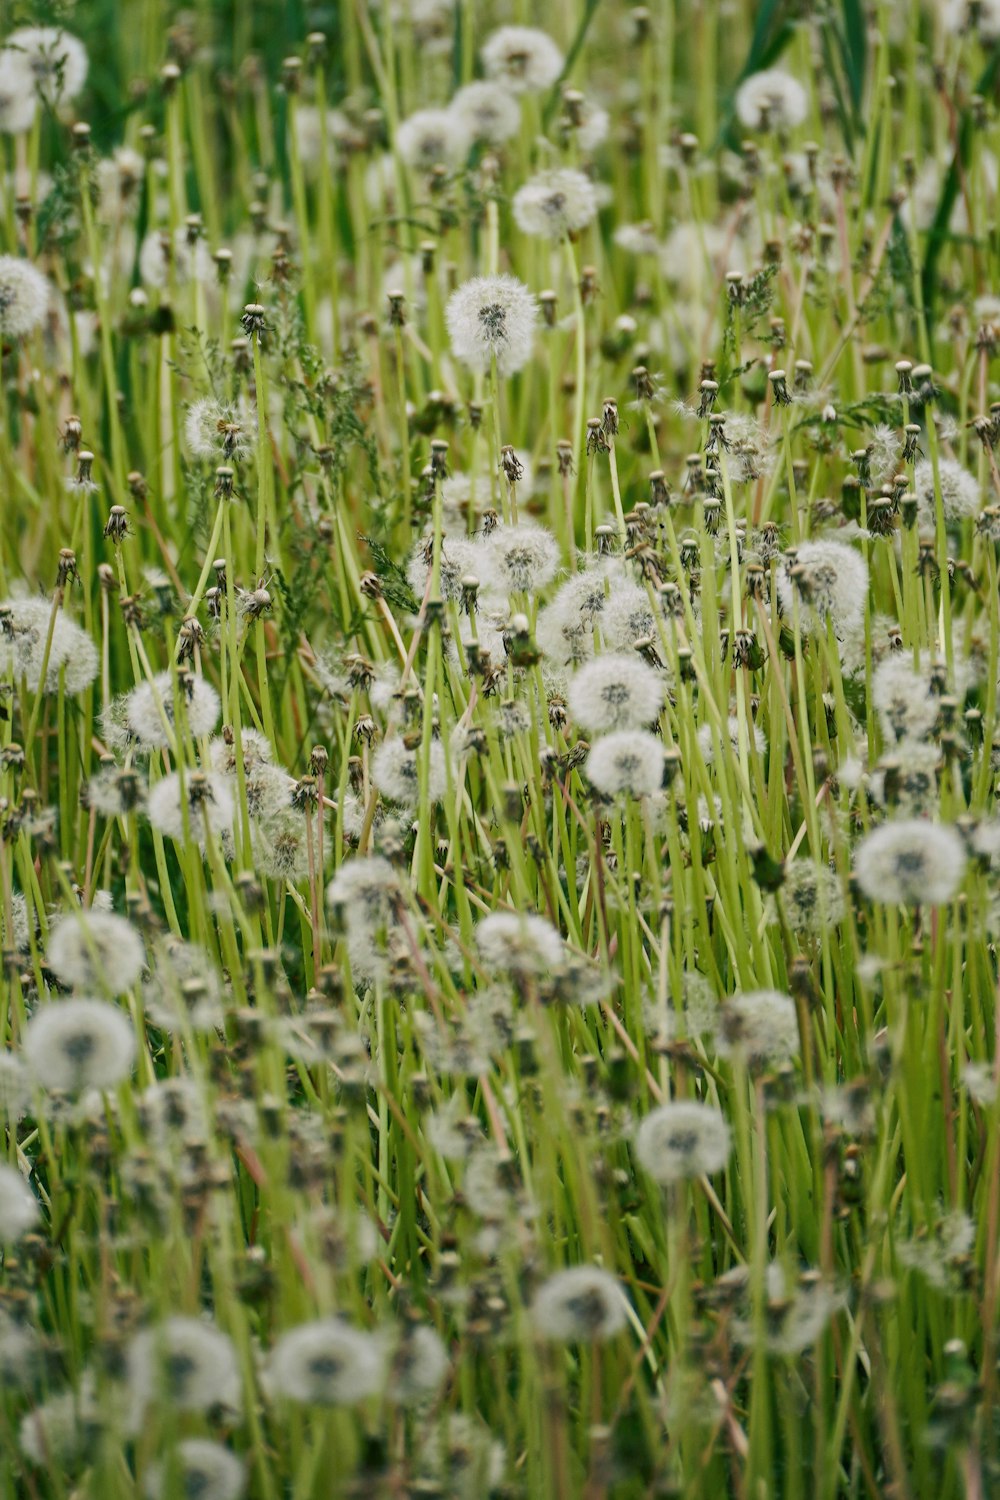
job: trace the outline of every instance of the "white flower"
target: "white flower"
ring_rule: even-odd
[[[802,85],[788,73],[779,69],[769,69],[750,75],[738,88],[735,101],[736,113],[741,123],[748,129],[784,131],[799,125],[805,120],[808,112],[808,95]]]
[[[966,851],[962,838],[952,826],[932,823],[919,819],[905,819],[884,824],[867,835],[858,846],[855,855],[855,874],[861,890],[872,901],[893,905],[942,905],[951,901],[961,882],[966,864]]]
[[[453,293],[447,305],[446,320],[453,352],[458,360],[473,370],[488,371],[495,356],[499,374],[510,375],[523,368],[531,357],[537,314],[537,302],[526,286],[514,276],[503,275],[472,278]]]
[[[565,61],[561,50],[548,34],[538,29],[521,26],[503,26],[491,33],[481,49],[480,55],[487,77],[503,82],[514,93],[537,93],[549,88],[560,76]]]
[[[26,27],[9,34],[5,46],[29,79],[40,98],[53,105],[76,98],[85,84],[88,68],[88,59],[85,47],[77,37],[57,27]]]
[[[110,993],[121,993],[131,987],[141,972],[145,959],[145,951],[141,937],[129,920],[113,913],[80,909],[61,917],[51,928],[46,957],[47,965],[61,983],[69,987],[93,990],[108,988]]]
[[[645,1117],[639,1127],[635,1142],[636,1156],[642,1167],[654,1181],[666,1185],[683,1179],[712,1174],[722,1169],[729,1159],[731,1144],[729,1128],[721,1113],[712,1106],[692,1101],[674,1101],[661,1106]]]
[[[39,1216],[39,1204],[29,1186],[17,1169],[5,1164],[0,1164],[0,1244],[9,1245],[14,1243],[35,1224]]]
[[[389,801],[408,807],[416,807],[420,800],[420,766],[423,752],[420,746],[409,749],[399,734],[382,741],[372,757],[371,773],[374,784]],[[441,801],[448,785],[445,752],[439,740],[432,739],[429,746],[427,786],[427,797],[432,802]]]
[[[183,779],[177,771],[162,778],[149,792],[147,814],[150,824],[160,832],[178,842],[185,841],[185,813],[187,821],[187,836],[203,847],[207,836],[222,837],[231,831],[235,817],[235,807],[231,780],[216,772],[188,770]]]
[[[33,1014],[25,1030],[23,1044],[24,1057],[35,1080],[45,1089],[76,1093],[86,1089],[108,1089],[122,1081],[130,1073],[136,1050],[135,1034],[127,1015],[110,1003],[86,999],[68,999],[44,1005]]]
[[[538,1290],[531,1308],[531,1324],[536,1334],[543,1339],[561,1342],[595,1342],[614,1337],[626,1324],[626,1302],[619,1283],[614,1276],[596,1267],[581,1265],[557,1272],[547,1279]]]
[[[559,545],[552,533],[543,527],[530,522],[522,522],[517,525],[497,527],[481,546],[482,580],[487,587],[491,586],[505,593],[533,593],[542,588],[554,578],[561,556]]]
[[[33,122],[37,106],[33,79],[24,67],[20,56],[6,49],[0,50],[0,132],[7,134],[18,134],[29,129]]]
[[[544,976],[558,968],[564,956],[565,946],[560,935],[547,920],[535,914],[497,911],[483,918],[476,927],[476,941],[482,961],[489,971],[498,970],[520,976]]]
[[[470,147],[470,136],[462,118],[449,109],[421,109],[400,123],[396,132],[396,146],[400,156],[408,165],[429,172],[439,165],[455,169],[464,163]]]
[[[761,990],[739,994],[726,1000],[721,1007],[719,1019],[719,1051],[724,1056],[738,1056],[752,1064],[791,1062],[799,1054],[800,1040],[796,1007],[791,997],[779,991]]]
[[[161,1324],[142,1330],[131,1339],[125,1357],[134,1421],[139,1424],[149,1406],[181,1412],[202,1412],[219,1405],[238,1410],[241,1404],[241,1379],[236,1351],[232,1341],[213,1324],[194,1317],[177,1315],[165,1319]]]
[[[664,750],[662,741],[654,735],[642,730],[626,730],[603,736],[592,746],[586,765],[586,774],[591,783],[606,796],[615,796],[622,793],[635,797],[651,796],[661,789],[663,780]]]
[[[539,172],[515,193],[512,203],[513,215],[518,226],[525,234],[555,240],[582,229],[594,219],[598,210],[598,196],[593,182],[582,172],[573,168],[558,168]]]
[[[981,507],[980,489],[976,479],[957,461],[941,456],[938,462],[942,507],[946,525],[957,525],[978,513]],[[934,529],[936,518],[936,507],[933,464],[928,460],[923,460],[915,466],[913,486],[917,496],[919,524],[929,530]]]
[[[663,706],[666,686],[660,673],[634,656],[609,652],[581,666],[571,680],[568,691],[568,705],[575,720],[586,730],[596,733],[642,728],[655,721]]]
[[[165,1500],[176,1495],[186,1497],[190,1500],[239,1500],[246,1488],[246,1475],[244,1463],[223,1445],[209,1439],[189,1438],[179,1442],[169,1460],[152,1464],[145,1477],[144,1489],[148,1500]]]
[[[504,83],[486,80],[472,82],[457,91],[448,109],[457,117],[467,135],[475,142],[491,145],[499,145],[516,135],[520,127],[521,113],[517,97]]]
[[[44,690],[47,694],[57,693],[61,683],[66,693],[76,695],[92,682],[99,668],[99,657],[96,645],[89,635],[60,609],[56,609],[53,623],[53,605],[49,600],[32,597],[5,600],[0,606],[0,675],[12,666],[16,680],[24,679],[30,692],[41,690],[43,665],[45,669]]]
[[[26,336],[41,325],[49,308],[52,288],[46,276],[30,262],[18,256],[4,255],[0,257],[0,334],[10,339],[18,339]]]
[[[782,609],[791,617],[793,588],[801,600],[800,616],[803,632],[824,634],[823,622],[829,617],[837,634],[849,629],[863,615],[868,589],[868,570],[864,558],[850,545],[832,539],[801,543],[794,549],[791,564],[781,568],[778,574],[778,594]]]
[[[299,1325],[283,1335],[274,1348],[268,1362],[268,1383],[273,1395],[304,1404],[328,1406],[351,1405],[366,1399],[382,1389],[385,1377],[385,1360],[380,1342],[372,1335],[353,1328],[336,1317]]]

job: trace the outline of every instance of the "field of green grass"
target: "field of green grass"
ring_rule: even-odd
[[[636,8],[601,0],[530,9],[520,0],[80,1],[0,7],[0,1500],[987,1500],[1000,1494],[1000,721],[1000,0],[661,0]]]

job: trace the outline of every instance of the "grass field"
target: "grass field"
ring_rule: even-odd
[[[1000,547],[1000,4],[997,0],[605,3],[573,0],[550,11],[467,0],[340,0],[330,5],[84,0],[62,6],[0,5],[0,551],[0,1496],[5,1500],[486,1500],[881,1500],[985,1500],[1000,1494],[1000,1050],[998,1046]]]

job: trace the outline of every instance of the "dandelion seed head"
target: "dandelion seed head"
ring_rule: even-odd
[[[0,1243],[11,1246],[25,1233],[34,1226],[40,1216],[39,1204],[28,1183],[16,1168],[0,1163]],[[0,1339],[3,1331],[0,1324]]]
[[[90,685],[98,671],[99,657],[96,645],[87,632],[68,617],[62,609],[55,609],[53,622],[53,606],[49,600],[33,597],[9,599],[0,604],[0,674],[10,667],[17,681],[24,679],[29,690],[36,694],[42,687],[42,674],[44,669],[44,693],[57,693],[61,683],[67,694],[74,696]]]
[[[538,309],[536,299],[526,286],[514,276],[504,275],[475,277],[461,285],[450,297],[446,310],[446,320],[453,352],[458,360],[473,370],[488,371],[495,356],[499,374],[506,376],[515,373],[526,365],[531,356]]]
[[[52,289],[47,277],[27,260],[11,255],[1,255],[0,260],[0,335],[12,340],[26,337],[42,324],[49,309]]]
[[[189,1500],[241,1500],[246,1488],[245,1465],[238,1457],[220,1443],[205,1438],[190,1438],[179,1441],[170,1460],[153,1463],[147,1471],[144,1487],[147,1500],[166,1500],[175,1493]],[[175,1488],[169,1481],[175,1474],[179,1488]]]
[[[793,590],[799,595],[801,627],[809,633],[824,633],[824,622],[829,618],[837,635],[851,626],[863,613],[868,591],[868,568],[862,555],[848,544],[825,539],[803,543],[795,549],[793,568],[783,567],[778,574],[778,596],[783,611],[791,618],[793,607]]]
[[[582,229],[596,217],[599,205],[595,185],[586,174],[574,168],[556,168],[540,172],[518,189],[512,200],[512,209],[515,221],[522,232],[530,236],[556,240]]]
[[[194,456],[219,463],[244,460],[252,454],[257,440],[257,417],[255,409],[245,396],[239,396],[235,402],[223,402],[211,397],[200,398],[189,406],[185,418],[185,435],[188,448]]]
[[[449,109],[421,109],[401,122],[396,133],[396,146],[400,156],[409,166],[428,172],[440,165],[456,170],[466,159],[471,142],[469,131],[462,116]]]
[[[537,1337],[555,1342],[597,1342],[609,1339],[622,1330],[627,1321],[624,1295],[616,1277],[596,1267],[581,1265],[557,1272],[543,1283],[536,1294],[531,1307],[531,1323]]]
[[[663,780],[664,752],[662,741],[656,736],[642,730],[626,730],[604,735],[593,744],[586,763],[586,774],[591,783],[606,796],[612,797],[623,794],[636,798],[652,796],[661,789]]]
[[[955,460],[943,456],[937,461],[943,511],[946,524],[955,526],[978,513],[981,507],[981,498],[979,486],[974,476]],[[913,489],[917,496],[919,525],[933,531],[936,515],[934,469],[930,460],[921,460],[914,468]]]
[[[150,824],[162,834],[180,843],[189,837],[202,848],[208,837],[221,838],[231,831],[235,817],[235,803],[230,779],[214,771],[188,771],[183,777],[177,772],[170,773],[155,784],[149,794],[146,811]]]
[[[173,682],[170,672],[163,672],[138,684],[127,696],[123,705],[122,720],[125,736],[125,748],[133,748],[140,754],[167,747],[169,743],[167,729],[173,730],[175,723],[175,695]],[[218,693],[211,684],[198,675],[188,675],[184,692],[183,713],[192,738],[200,739],[211,735],[217,724],[221,707]],[[116,738],[112,728],[111,740]]]
[[[557,81],[563,69],[564,59],[562,51],[548,34],[536,28],[520,26],[503,26],[491,33],[481,48],[480,57],[487,77],[502,83],[513,93],[537,93],[549,88]]]
[[[268,1384],[275,1395],[302,1404],[326,1406],[353,1405],[379,1392],[385,1381],[385,1362],[381,1343],[372,1335],[353,1328],[338,1318],[327,1318],[295,1327],[283,1335],[272,1350],[267,1367]]]
[[[856,848],[854,866],[856,878],[862,891],[870,900],[889,905],[945,905],[953,898],[961,882],[966,864],[966,850],[960,835],[952,826],[918,819],[901,819],[883,824],[865,836]]]
[[[237,1412],[241,1405],[241,1384],[239,1364],[235,1348],[230,1338],[213,1324],[198,1318],[176,1315],[134,1335],[127,1348],[126,1361],[129,1391],[136,1423],[140,1423],[149,1407],[166,1408],[175,1412],[204,1412],[221,1405]]]
[[[585,730],[599,734],[615,731],[644,728],[655,720],[663,707],[666,685],[660,673],[636,657],[617,653],[609,653],[595,658],[578,669],[569,683],[568,702],[571,715]]]
[[[736,713],[728,716],[722,742],[724,754],[728,745],[734,757],[738,758],[740,750],[740,722]],[[711,724],[707,723],[699,728],[697,735],[698,745],[706,765],[713,762],[715,755],[715,733]],[[752,720],[748,720],[746,727],[747,742],[759,756],[765,756],[767,748],[767,739],[762,729]]]
[[[514,137],[520,128],[521,112],[516,94],[504,82],[485,80],[469,83],[457,91],[448,108],[459,121],[461,127],[472,141],[495,146],[500,145]]]
[[[497,911],[483,918],[476,927],[476,942],[482,961],[488,970],[509,973],[522,978],[537,977],[549,974],[561,964],[565,946],[560,935],[546,919],[535,914]]]
[[[782,907],[791,928],[795,933],[817,935],[834,927],[844,918],[845,904],[839,881],[834,871],[827,865],[806,857],[800,857],[785,863],[784,880],[780,890]]]
[[[729,1127],[720,1112],[711,1106],[693,1101],[676,1101],[662,1105],[644,1117],[635,1136],[635,1149],[638,1162],[653,1180],[663,1185],[694,1177],[709,1175],[722,1169],[729,1159],[731,1144]]]
[[[0,51],[0,133],[14,135],[29,130],[33,123],[37,106],[34,80],[22,64],[20,56],[5,48]]]
[[[382,741],[372,757],[371,771],[373,782],[385,798],[402,806],[412,808],[417,806],[420,800],[420,748],[408,748],[401,735],[395,735]],[[428,748],[427,796],[430,802],[438,802],[443,798],[447,785],[447,774],[445,752],[439,740],[432,739]]]
[[[750,75],[738,88],[735,100],[736,113],[741,124],[746,128],[757,131],[783,131],[792,129],[804,122],[808,112],[808,95],[800,82],[787,72],[779,69],[766,69]]]
[[[75,99],[85,85],[88,69],[88,56],[84,44],[75,36],[59,27],[21,27],[6,38],[5,49],[30,81],[38,96],[51,106]]]
[[[799,1055],[800,1043],[797,1010],[790,995],[775,990],[760,990],[742,993],[729,998],[720,1007],[718,1030],[718,1047],[721,1055],[741,1058],[750,1065],[779,1064],[791,1062]]]
[[[86,1089],[108,1089],[125,1079],[131,1070],[136,1050],[135,1034],[127,1015],[109,1002],[87,999],[67,999],[44,1005],[35,1012],[25,1030],[23,1044],[25,1062],[35,1082],[44,1089],[76,1094]]]
[[[493,587],[504,594],[519,593],[532,594],[543,588],[554,578],[561,559],[559,544],[549,530],[533,523],[521,522],[517,525],[497,526],[481,545],[478,556],[481,561],[481,574],[487,587]]]
[[[145,949],[140,935],[129,920],[113,913],[96,910],[79,910],[59,918],[51,928],[46,955],[47,966],[63,985],[72,988],[120,993],[130,988],[141,973],[145,960]]]
[[[984,43],[990,43],[1000,38],[1000,0],[946,0],[941,9],[942,25],[947,33],[960,36],[976,31]]]

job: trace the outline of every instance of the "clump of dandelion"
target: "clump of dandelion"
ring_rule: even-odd
[[[151,1465],[145,1478],[144,1489],[148,1500],[166,1500],[174,1493],[193,1498],[204,1497],[208,1500],[240,1500],[246,1489],[246,1467],[238,1457],[220,1443],[205,1438],[189,1438],[180,1441],[169,1458]]]
[[[741,124],[748,129],[759,131],[786,131],[803,123],[808,113],[808,96],[802,84],[790,74],[780,69],[766,69],[750,75],[738,88],[735,100],[736,113]]]
[[[793,1061],[799,1054],[800,1040],[796,1007],[791,997],[779,991],[760,990],[740,994],[727,999],[721,1006],[718,1027],[718,1044],[721,1055],[740,1058],[750,1065],[781,1064]]]
[[[527,235],[553,240],[558,240],[585,227],[595,218],[598,211],[598,195],[594,184],[586,174],[574,168],[556,168],[540,172],[526,182],[514,195],[512,209],[517,226]]]
[[[129,1343],[126,1353],[126,1367],[134,1420],[139,1423],[151,1406],[176,1412],[203,1412],[219,1405],[238,1411],[241,1404],[241,1382],[238,1358],[232,1340],[213,1324],[194,1317],[176,1315],[135,1334]]]
[[[56,608],[53,623],[53,604],[42,598],[19,598],[5,600],[0,606],[0,673],[10,668],[18,681],[23,679],[31,692],[57,693],[61,683],[66,694],[75,695],[83,691],[96,677],[99,665],[99,654],[95,643],[85,630],[69,618],[62,609]]]
[[[643,730],[625,730],[603,736],[592,747],[586,763],[586,775],[596,789],[606,796],[628,795],[636,798],[652,796],[663,787],[664,749],[661,739]]]
[[[661,674],[635,656],[609,652],[585,664],[575,673],[569,684],[568,705],[575,720],[588,731],[599,733],[643,728],[655,720],[663,707],[666,687]]]
[[[540,1338],[557,1342],[593,1342],[607,1340],[622,1330],[627,1321],[624,1295],[615,1277],[596,1267],[582,1265],[556,1272],[543,1283],[534,1297],[531,1309],[532,1328]]]
[[[956,460],[941,456],[938,461],[938,472],[944,518],[947,525],[956,526],[977,514],[981,507],[980,489],[976,479]],[[934,529],[936,515],[934,465],[928,460],[922,460],[914,468],[913,488],[917,496],[919,524],[928,530]]]
[[[953,826],[917,819],[904,819],[884,824],[864,837],[855,850],[854,870],[859,887],[870,900],[887,905],[945,905],[956,895],[965,870],[966,850],[962,838]]]
[[[0,1163],[0,1243],[7,1245],[13,1244],[36,1223],[40,1215],[39,1204],[29,1185],[16,1168]]]
[[[721,1113],[712,1106],[692,1101],[675,1101],[660,1106],[642,1119],[635,1138],[636,1156],[641,1166],[655,1182],[666,1185],[690,1178],[709,1175],[724,1168],[730,1156],[731,1141],[729,1128]]]
[[[429,109],[419,110],[400,123],[396,133],[396,147],[402,160],[411,166],[429,172],[439,165],[454,169],[466,161],[471,141],[462,116],[449,109]]]
[[[11,340],[23,339],[42,325],[50,305],[52,289],[48,278],[29,261],[12,255],[1,255],[0,260],[0,335]]]
[[[145,950],[141,937],[129,920],[113,913],[96,910],[80,910],[63,916],[54,923],[50,933],[46,956],[47,966],[60,982],[70,988],[98,990],[108,987],[116,994],[128,990],[139,976],[145,961]]]
[[[502,82],[514,93],[539,93],[549,88],[560,76],[564,63],[563,53],[551,37],[540,29],[514,25],[501,27],[491,33],[481,48],[480,55],[487,77]]]
[[[68,999],[43,1005],[32,1016],[24,1032],[23,1050],[28,1069],[36,1082],[45,1089],[77,1094],[86,1089],[106,1090],[113,1087],[127,1077],[131,1070],[136,1050],[136,1037],[127,1015],[110,1003],[88,999]]]
[[[483,80],[470,83],[457,91],[450,103],[449,110],[459,122],[460,127],[472,141],[494,146],[502,144],[516,135],[520,127],[521,113],[516,95],[500,81]]]
[[[268,1385],[275,1395],[301,1404],[325,1406],[353,1405],[379,1392],[385,1380],[385,1363],[381,1343],[372,1335],[352,1327],[338,1318],[327,1318],[298,1326],[285,1333],[272,1350],[267,1367]]]
[[[504,275],[475,277],[461,285],[452,295],[447,305],[446,320],[453,351],[457,359],[473,370],[488,371],[494,358],[500,375],[510,375],[523,368],[531,356],[538,309],[536,300],[526,286],[514,276]]]

